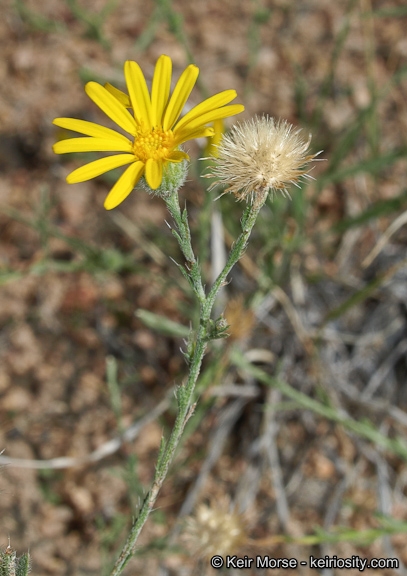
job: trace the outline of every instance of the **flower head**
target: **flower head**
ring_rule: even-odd
[[[230,338],[233,341],[244,339],[249,337],[255,325],[255,317],[253,311],[245,307],[243,296],[241,295],[231,299],[227,303],[225,313],[226,321],[227,321]]]
[[[248,540],[245,528],[245,523],[242,515],[235,512],[227,512],[226,502],[221,500],[216,505],[212,503],[211,505],[202,504],[198,506],[194,517],[189,517],[186,522],[185,538],[194,552],[203,557],[209,558],[215,554],[223,556],[237,553]]]
[[[277,121],[267,116],[263,116],[234,126],[229,134],[224,135],[218,149],[218,154],[211,172],[208,177],[216,178],[216,182],[212,186],[221,185],[227,187],[224,193],[231,192],[239,200],[251,200],[259,198],[264,198],[266,194],[279,190],[285,195],[289,195],[286,187],[289,183],[297,185],[301,177],[310,177],[307,173],[307,164],[314,159],[317,154],[307,154],[311,137],[306,142],[300,135],[300,131],[284,120]]]
[[[208,98],[190,110],[183,118],[178,119],[197,79],[200,70],[192,64],[183,71],[170,97],[172,62],[168,56],[162,55],[156,63],[150,94],[143,74],[138,64],[128,60],[123,68],[128,91],[128,95],[109,84],[102,86],[95,82],[88,82],[85,87],[86,93],[110,119],[131,136],[131,138],[113,130],[88,121],[65,118],[56,118],[53,123],[57,126],[77,132],[85,136],[60,141],[53,146],[54,152],[58,154],[73,152],[118,152],[120,153],[91,162],[71,172],[66,179],[69,184],[89,180],[115,168],[130,164],[112,188],[104,203],[106,209],[115,208],[127,197],[143,175],[150,190],[157,190],[160,186],[168,163],[179,164],[190,157],[179,147],[188,140],[213,135],[213,130],[208,123],[240,113],[245,108],[241,105],[226,105],[236,97],[235,90],[226,90]]]

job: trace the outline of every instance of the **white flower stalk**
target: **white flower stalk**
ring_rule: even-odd
[[[267,115],[261,118],[255,117],[254,119],[234,125],[230,133],[224,136],[218,147],[218,156],[214,160],[214,165],[209,176],[217,180],[211,187],[219,185],[227,188],[224,193],[231,192],[239,201],[244,200],[259,203],[270,193],[281,191],[284,196],[289,196],[287,189],[287,184],[293,184],[297,186],[301,178],[311,178],[307,172],[309,163],[319,154],[308,154],[311,136],[305,141],[300,134],[301,130],[295,128],[285,120],[275,120]]]

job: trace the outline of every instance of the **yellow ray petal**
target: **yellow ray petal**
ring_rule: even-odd
[[[189,65],[184,71],[180,77],[175,87],[164,115],[163,124],[163,129],[167,130],[172,128],[177,120],[194,86],[200,70],[194,65]]]
[[[151,158],[146,161],[145,178],[147,182],[149,187],[154,190],[158,188],[162,181],[162,161],[159,160],[157,161]]]
[[[157,61],[155,68],[152,84],[151,99],[151,117],[152,127],[158,126],[162,126],[163,115],[168,101],[171,85],[172,63],[171,59],[167,55],[162,55]]]
[[[113,86],[113,85],[109,83],[105,83],[104,86],[108,92],[110,92],[121,104],[127,108],[131,108],[131,104],[129,96],[127,94]]]
[[[214,135],[214,131],[213,127],[201,126],[193,131],[186,129],[175,136],[174,146],[178,146],[184,142],[188,140],[192,140],[198,138],[206,137],[210,137]]]
[[[137,126],[135,120],[127,110],[106,88],[95,82],[88,82],[85,87],[85,90],[87,94],[108,117],[112,119],[115,123],[126,131],[134,136],[137,131]]]
[[[189,155],[186,153],[182,151],[173,151],[167,159],[169,162],[173,162],[177,163],[182,161],[185,160],[189,160]]]
[[[108,139],[115,139],[127,142],[129,141],[127,138],[118,132],[100,125],[90,122],[82,120],[66,118],[56,118],[53,122],[54,125],[83,134],[97,138]]]
[[[237,95],[236,90],[226,90],[215,95],[205,100],[190,110],[177,124],[173,130],[183,129],[188,123],[192,121],[206,113],[210,112],[227,104],[233,100]]]
[[[136,160],[133,154],[121,154],[99,159],[95,161],[88,163],[72,172],[67,176],[66,181],[71,184],[86,181],[101,175],[113,169],[133,162]]]
[[[203,114],[197,118],[189,122],[180,132],[184,132],[188,130],[192,131],[211,122],[215,120],[233,116],[240,113],[245,110],[243,105],[236,104],[223,107]],[[177,127],[174,131],[174,135],[178,138],[178,130]]]
[[[144,171],[144,163],[140,161],[137,161],[127,168],[113,187],[106,198],[104,204],[105,210],[110,210],[118,206],[131,192],[141,177]]]
[[[218,119],[213,122],[214,135],[208,139],[204,152],[205,157],[210,156],[214,157],[218,157],[218,146],[222,139],[224,132],[224,123],[223,119]]]
[[[104,151],[132,152],[132,144],[128,139],[126,142],[116,139],[107,139],[88,137],[81,137],[77,138],[63,140],[53,145],[53,150],[56,154],[60,154],[76,152],[91,152]]]
[[[138,122],[146,128],[151,128],[151,104],[150,97],[145,79],[140,67],[135,61],[126,61],[124,67],[124,72],[127,86],[134,115]]]

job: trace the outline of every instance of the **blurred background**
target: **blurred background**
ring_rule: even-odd
[[[205,520],[213,510],[236,513],[232,520],[243,527],[237,553],[301,559],[325,555],[398,558],[401,568],[380,570],[383,575],[406,574],[407,554],[407,393],[406,378],[407,322],[406,251],[407,9],[404,1],[239,0],[0,0],[0,451],[0,545],[31,553],[34,576],[108,575],[139,502],[150,485],[162,433],[168,433],[176,413],[172,387],[182,382],[187,370],[180,348],[197,309],[188,286],[170,258],[182,262],[162,201],[136,189],[114,212],[103,210],[103,201],[118,173],[70,186],[64,180],[70,171],[100,154],[54,156],[52,143],[69,135],[51,125],[54,117],[69,116],[111,125],[83,91],[87,80],[107,81],[124,90],[123,66],[125,59],[137,60],[150,82],[156,59],[163,53],[172,57],[174,81],[191,61],[200,68],[199,80],[189,100],[188,107],[217,92],[233,88],[246,109],[238,120],[264,114],[284,118],[312,135],[312,152],[324,151],[311,173],[317,179],[291,191],[292,201],[278,197],[263,208],[246,254],[232,274],[219,305],[230,325],[230,338],[210,346],[198,385],[199,402],[153,515],[141,535],[139,553],[123,574],[212,575],[204,546]],[[188,206],[194,243],[209,286],[217,262],[238,235],[243,206],[227,195],[215,202],[202,173],[205,141],[187,143],[193,163],[180,200]],[[215,532],[220,544],[231,527],[219,516]],[[292,570],[275,570],[275,574],[315,574],[307,566]],[[321,574],[333,576],[344,571],[325,569]],[[108,443],[127,430],[126,439]],[[264,574],[254,568],[241,573]]]

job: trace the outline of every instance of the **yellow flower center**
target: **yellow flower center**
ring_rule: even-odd
[[[166,159],[174,149],[174,138],[172,130],[163,131],[161,127],[156,127],[147,131],[140,130],[139,134],[136,135],[133,145],[133,153],[138,159],[145,163],[148,159],[161,160]]]

